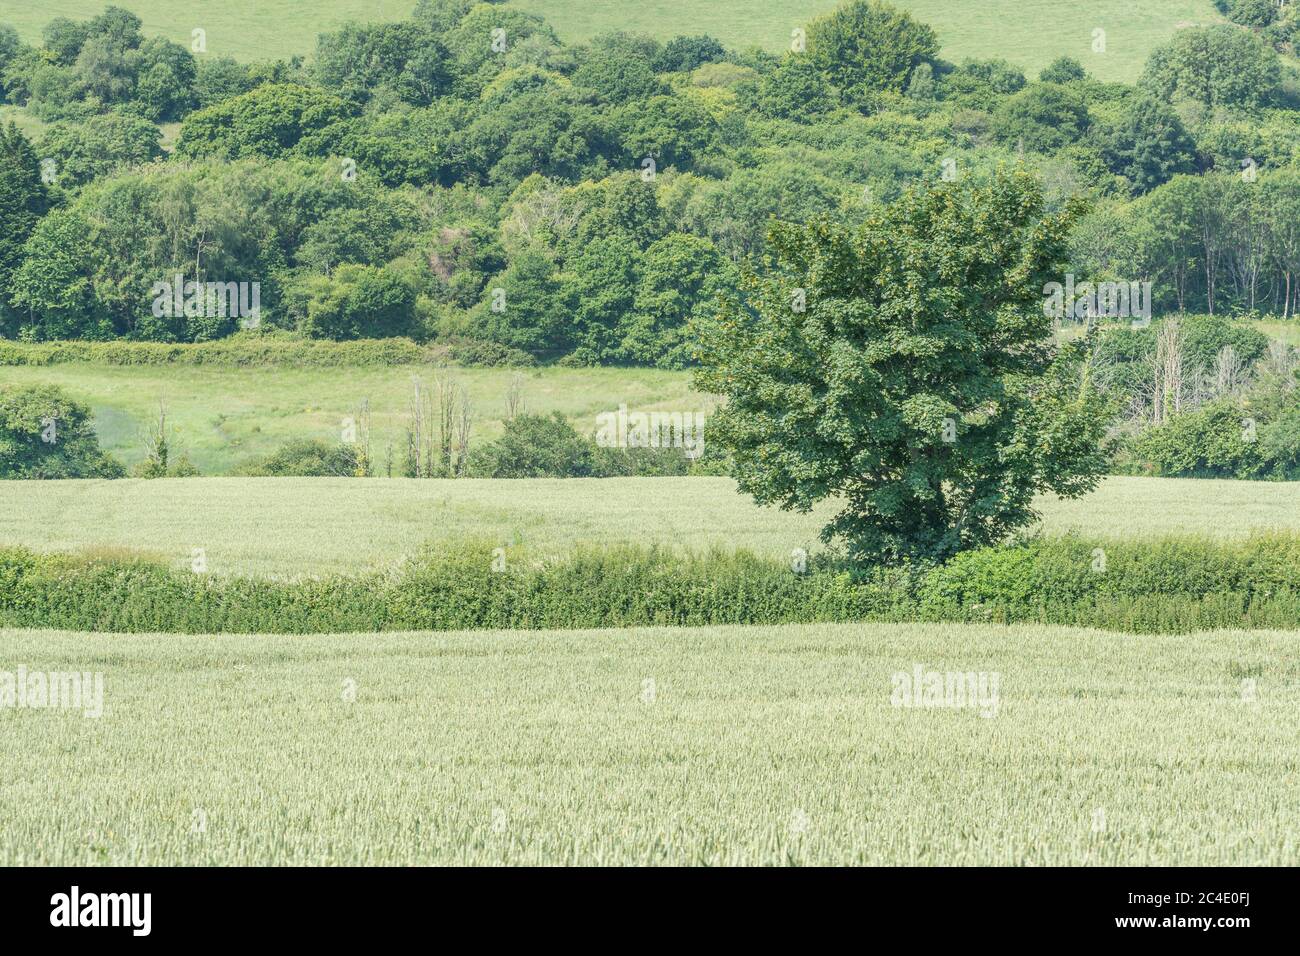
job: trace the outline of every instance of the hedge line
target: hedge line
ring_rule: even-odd
[[[1160,634],[1210,628],[1300,627],[1300,536],[1275,536],[1234,544],[1187,542],[1105,544],[1098,546],[1073,538],[1034,541],[964,554],[944,567],[928,569],[876,569],[860,574],[825,566],[799,576],[782,564],[743,553],[683,557],[652,549],[580,550],[562,560],[532,566],[511,558],[504,570],[494,572],[491,548],[476,545],[422,555],[395,572],[292,581],[200,575],[136,559],[0,549],[0,625],[100,631],[199,633],[312,633],[430,629],[619,627],[641,625],[773,624],[798,622],[939,620],[1071,624]]]
[[[405,338],[341,341],[305,339],[270,334],[241,336],[195,343],[166,343],[143,341],[62,341],[33,343],[0,339],[0,366],[45,366],[78,361],[108,365],[201,365],[221,367],[289,366],[301,367],[393,366],[453,362],[464,365],[533,365],[528,355],[498,344],[467,340],[424,344]]]

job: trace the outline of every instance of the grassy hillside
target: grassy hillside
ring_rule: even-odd
[[[564,632],[191,638],[0,631],[0,654],[33,670],[102,672],[103,716],[91,720],[78,711],[12,710],[0,717],[0,749],[9,756],[8,783],[0,792],[0,864],[803,864],[1296,865],[1295,727],[1300,715],[1296,632],[1227,632],[1159,637],[1040,627],[850,625]],[[927,670],[985,673],[989,718],[976,709],[891,707],[894,673]]]
[[[355,416],[359,404],[368,398],[372,417],[372,451],[381,469],[390,443],[400,463],[415,375],[431,383],[433,370],[423,367],[361,367],[329,369],[120,366],[74,363],[65,365],[0,368],[0,383],[55,384],[92,408],[103,447],[128,464],[144,458],[143,431],[157,416],[159,400],[164,401],[175,448],[185,452],[204,474],[226,474],[246,460],[267,454],[294,437],[339,441],[343,417]],[[514,375],[523,375],[522,392],[526,408],[535,412],[561,411],[583,434],[596,431],[596,415],[625,403],[632,409],[690,411],[711,409],[715,400],[692,392],[689,374],[648,369],[546,369],[535,370],[467,369],[455,371],[456,380],[467,387],[474,407],[474,442],[489,440],[500,432],[506,392]]]
[[[1152,48],[1169,37],[1180,26],[1221,21],[1210,0],[1149,0],[1144,4],[1105,0],[1085,5],[1064,0],[895,0],[895,4],[936,28],[948,58],[1003,57],[1034,72],[1059,55],[1075,55],[1100,79],[1135,80]],[[199,10],[184,0],[116,0],[142,17],[146,31],[188,44],[193,28],[206,29],[209,54],[249,59],[311,53],[316,34],[349,19],[401,20],[414,8],[415,0],[319,0],[308,12],[295,0],[210,0]],[[565,39],[582,39],[603,31],[618,29],[644,32],[661,38],[706,32],[735,47],[755,45],[778,51],[788,45],[792,29],[837,6],[836,0],[678,0],[510,0],[512,6],[545,16]],[[0,20],[11,22],[28,38],[38,37],[42,25],[57,16],[84,18],[102,10],[102,0],[48,0],[38,5],[5,5]],[[1107,53],[1092,53],[1092,30],[1106,30]]]
[[[287,577],[388,565],[430,541],[476,540],[524,547],[531,554],[563,553],[577,544],[657,544],[700,551],[713,547],[743,548],[784,561],[794,548],[817,551],[817,533],[835,509],[827,504],[806,516],[756,506],[727,479],[441,480],[314,479],[214,479],[38,482],[0,481],[0,544],[20,544],[42,550],[135,548],[187,568],[192,548],[202,547],[213,574],[262,574]],[[1097,492],[1079,501],[1040,501],[1047,533],[1079,532],[1091,538],[1147,538],[1173,534],[1239,538],[1261,529],[1300,529],[1300,484],[1110,477]]]
[[[1151,0],[1142,4],[1110,0],[1081,4],[1058,0],[890,0],[934,28],[943,44],[943,55],[949,59],[1001,57],[1035,72],[1062,54],[1076,57],[1097,77],[1108,80],[1135,80],[1152,48],[1167,39],[1180,26],[1221,21],[1210,0]],[[607,29],[638,30],[662,37],[706,31],[733,46],[757,45],[778,51],[788,46],[792,29],[837,6],[839,0],[673,0],[645,4],[629,0],[512,0],[512,5],[545,15],[563,35],[581,37]],[[1092,53],[1092,31],[1097,27],[1107,31],[1107,53]]]

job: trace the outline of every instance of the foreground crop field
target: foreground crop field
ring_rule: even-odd
[[[0,864],[594,863],[751,864],[1295,864],[1300,861],[1300,761],[1293,738],[1300,715],[1300,632],[1233,632],[1142,638],[1085,630],[942,625],[842,625],[680,630],[264,637],[116,636],[0,631],[0,670],[97,671],[104,674],[103,713],[97,720],[69,710],[0,709],[0,747],[8,758],[0,796]],[[998,674],[997,699],[989,718],[972,709],[891,707],[892,674],[923,669]]]
[[[0,482],[0,544],[20,544],[40,550],[131,549],[188,567],[192,548],[204,548],[210,573],[291,576],[384,567],[432,542],[474,540],[500,546],[520,546],[533,556],[566,553],[575,545],[650,544],[701,552],[713,547],[748,550],[785,561],[793,548],[818,551],[817,534],[836,509],[826,503],[807,516],[756,506],[726,478],[662,478],[485,480],[215,478],[157,480]],[[1041,499],[1042,531],[1052,534],[1076,531],[1090,538],[1147,538],[1178,535],[1231,539],[1270,529],[1300,530],[1300,483],[1111,477],[1093,494],[1076,501]]]
[[[1035,72],[1061,54],[1075,56],[1099,79],[1133,81],[1151,50],[1183,25],[1223,21],[1210,0],[1148,0],[1143,4],[1106,0],[1085,5],[1057,0],[896,0],[894,4],[935,27],[948,59],[1002,57]],[[777,51],[789,45],[791,30],[836,7],[837,0],[662,0],[650,4],[632,0],[512,0],[511,6],[544,16],[565,40],[581,40],[612,29],[642,32],[661,38],[707,33],[736,48],[755,46]],[[416,0],[323,0],[313,5],[311,27],[303,27],[300,4],[292,0],[229,0],[205,3],[200,12],[184,0],[115,0],[142,17],[146,34],[158,34],[188,46],[192,29],[206,29],[209,54],[249,59],[311,54],[317,32],[333,29],[348,19],[396,21],[409,15]],[[0,21],[12,22],[28,40],[37,38],[44,24],[58,16],[82,19],[99,13],[105,4],[99,0],[45,0],[40,5],[0,7]],[[1092,30],[1107,30],[1107,53],[1092,53]]]

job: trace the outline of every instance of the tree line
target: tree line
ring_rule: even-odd
[[[422,0],[406,22],[346,26],[320,37],[313,58],[247,64],[142,34],[138,17],[115,7],[87,21],[54,20],[31,46],[0,25],[0,93],[46,124],[34,143],[12,126],[0,135],[0,335],[35,340],[78,338],[199,341],[231,335],[250,323],[228,314],[155,315],[149,290],[158,282],[258,282],[262,307],[257,327],[335,339],[393,336],[475,339],[574,364],[689,365],[698,326],[714,319],[719,297],[737,293],[740,265],[765,253],[768,223],[830,217],[853,224],[915,183],[952,175],[985,180],[998,165],[1022,164],[1044,179],[1049,208],[1084,193],[1096,203],[1072,243],[1074,270],[1090,279],[1153,280],[1158,308],[1220,313],[1295,310],[1300,129],[1295,80],[1265,35],[1229,26],[1183,30],[1154,53],[1138,85],[1096,82],[1078,61],[1062,58],[1033,79],[1003,60],[943,61],[933,29],[879,2],[856,0],[811,23],[784,54],[727,48],[709,36],[656,40],[620,32],[566,45],[540,17],[485,2]],[[164,142],[160,123],[180,123],[174,141]]]

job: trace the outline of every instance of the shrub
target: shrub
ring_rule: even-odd
[[[764,116],[806,122],[815,122],[819,116],[836,107],[836,94],[822,72],[807,55],[791,54],[785,58],[777,69],[755,82],[747,84],[740,90],[746,107]]]
[[[655,59],[652,67],[658,72],[690,72],[705,64],[721,61],[726,55],[726,49],[719,41],[708,35],[698,36],[678,36],[666,43]]]
[[[1172,539],[1155,542],[1090,542],[1074,537],[1039,540],[964,553],[924,576],[916,590],[920,616],[929,619],[1067,624],[1104,627],[1131,632],[1178,633],[1200,628],[1233,627],[1293,627],[1300,618],[1300,535],[1263,535],[1238,543],[1211,543],[1194,539]]]
[[[530,356],[497,344],[473,340],[451,340],[446,344],[419,344],[407,338],[361,339],[343,342],[301,339],[287,334],[238,334],[226,339],[196,343],[170,343],[123,341],[93,342],[84,341],[22,342],[0,339],[0,366],[45,366],[71,362],[83,362],[110,365],[206,365],[220,367],[354,367],[446,364],[448,357],[463,365],[517,365],[534,364]]]
[[[593,477],[596,473],[596,450],[593,442],[581,435],[557,411],[549,415],[522,413],[509,420],[501,437],[476,451],[471,457],[469,469],[471,475],[490,478]]]
[[[1083,80],[1087,78],[1087,71],[1077,59],[1067,56],[1060,56],[1040,72],[1039,77],[1040,82],[1047,83],[1064,84]]]
[[[681,447],[602,447],[591,438],[582,435],[555,411],[551,416],[523,413],[507,421],[504,433],[500,438],[472,453],[468,473],[475,477],[502,478],[662,477],[686,475],[694,471],[693,463]]]
[[[334,444],[316,439],[299,439],[290,441],[269,456],[248,463],[237,470],[237,474],[250,477],[367,477],[369,466],[359,448],[349,444]]]
[[[1283,411],[1277,419],[1258,429],[1260,465],[1258,477],[1293,481],[1300,480],[1300,403]]]
[[[479,339],[461,338],[453,338],[446,341],[451,360],[459,365],[483,367],[527,367],[537,365],[536,360],[526,352],[496,342]]]
[[[123,466],[100,449],[87,407],[67,397],[57,386],[0,386],[0,479],[118,478],[125,474]]]
[[[1266,27],[1273,23],[1279,12],[1276,0],[1216,0],[1216,5],[1234,23],[1255,27]]]
[[[340,265],[332,276],[313,276],[301,292],[306,298],[305,319],[301,330],[311,337],[347,340],[411,335],[416,329],[416,290],[406,279],[392,270],[352,264]]]
[[[132,476],[145,479],[197,477],[201,474],[198,469],[190,460],[186,454],[183,453],[169,463],[160,457],[153,455],[139,462],[132,470]]]
[[[1219,354],[1225,346],[1230,346],[1245,365],[1249,366],[1265,354],[1269,346],[1269,337],[1256,329],[1231,321],[1220,316],[1194,316],[1183,319],[1183,359],[1193,367],[1208,371],[1213,368]]]
[[[1210,478],[1251,477],[1260,467],[1258,444],[1245,423],[1248,417],[1235,402],[1226,400],[1207,404],[1192,412],[1175,416],[1164,424],[1148,429],[1132,442],[1132,452],[1139,460],[1149,463],[1151,472],[1161,476]]]
[[[1009,145],[1023,142],[1025,149],[1047,153],[1051,153],[1080,140],[1090,125],[1088,108],[1081,94],[1070,87],[1052,83],[1038,83],[1008,98],[994,112],[992,128],[997,136]]]

